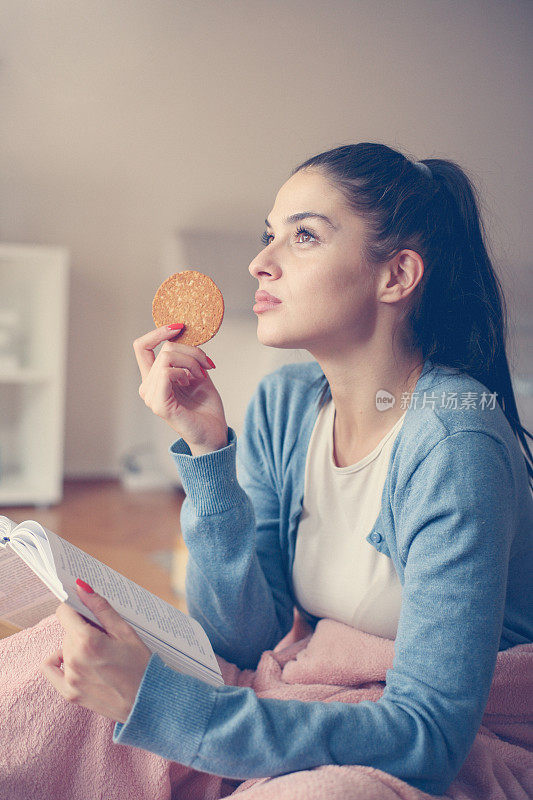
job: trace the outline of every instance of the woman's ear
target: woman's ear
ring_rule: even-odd
[[[409,296],[420,282],[424,273],[424,264],[420,255],[412,250],[403,250],[382,267],[383,272],[378,282],[378,300],[388,303],[396,302]]]

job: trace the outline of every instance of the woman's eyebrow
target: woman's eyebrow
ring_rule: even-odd
[[[307,211],[305,212],[299,212],[289,216],[283,221],[286,225],[300,221],[307,218],[316,218],[320,219],[324,221],[334,229],[337,229],[337,226],[326,216],[317,212]],[[268,219],[265,219],[265,223],[268,228],[272,227]]]

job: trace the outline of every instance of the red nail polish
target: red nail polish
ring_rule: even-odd
[[[216,368],[216,366],[211,359],[207,356],[206,355],[206,359],[209,364],[212,368]]]
[[[167,328],[171,330],[181,330],[184,326],[184,324],[180,323],[175,323],[177,324],[173,324],[167,325]]]
[[[207,378],[207,373],[204,369],[204,368],[200,366],[200,368],[205,378]]]
[[[77,580],[76,578],[76,584],[86,592],[89,593],[94,593],[94,591],[89,584],[78,578]]]

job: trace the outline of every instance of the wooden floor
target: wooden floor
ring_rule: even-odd
[[[45,509],[33,507],[0,507],[0,513],[18,522],[34,519],[61,536],[178,608],[186,610],[184,598],[173,590],[170,571],[157,562],[168,560],[172,553],[175,586],[177,575],[182,586],[187,552],[181,536],[179,515],[185,495],[181,490],[158,490],[126,491],[118,480],[67,480],[64,485],[64,496],[61,504]],[[11,633],[12,629],[0,626],[0,636]]]

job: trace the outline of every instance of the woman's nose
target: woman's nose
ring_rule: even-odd
[[[257,278],[260,273],[276,274],[279,269],[277,265],[276,261],[268,251],[268,248],[265,248],[253,259],[249,266],[248,270],[252,277]]]

